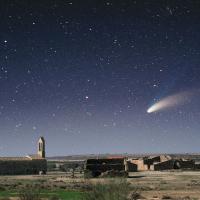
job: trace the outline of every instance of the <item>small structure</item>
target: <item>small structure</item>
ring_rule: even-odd
[[[92,176],[95,177],[99,176],[100,175],[105,172],[111,171],[120,172],[124,171],[125,173],[125,165],[126,159],[123,157],[119,157],[117,158],[108,158],[92,159],[88,159],[85,164],[85,171],[90,171]]]

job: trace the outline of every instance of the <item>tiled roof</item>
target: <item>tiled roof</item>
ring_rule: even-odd
[[[28,155],[24,157],[0,157],[0,161],[17,161],[32,160],[40,160],[45,158],[40,157],[40,156],[36,154],[34,155]]]
[[[0,157],[0,161],[15,161],[15,160],[19,161],[22,160],[20,161],[26,160],[30,160],[30,158],[26,157]]]

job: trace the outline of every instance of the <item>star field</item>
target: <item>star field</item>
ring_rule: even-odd
[[[165,111],[152,114],[147,114],[146,109],[161,98],[178,92],[200,88],[200,46],[200,23],[200,3],[194,0],[190,1],[139,1],[135,0],[104,1],[92,0],[80,1],[76,0],[32,1],[14,0],[14,1],[0,1],[0,128],[1,138],[0,143],[1,155],[18,155],[35,151],[34,143],[41,134],[47,139],[47,155],[62,155],[92,153],[141,153],[198,152],[200,109],[199,97],[198,93],[188,104]]]

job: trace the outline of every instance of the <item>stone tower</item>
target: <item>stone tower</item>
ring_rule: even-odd
[[[45,141],[43,137],[40,137],[38,141],[38,154],[41,158],[45,158]]]

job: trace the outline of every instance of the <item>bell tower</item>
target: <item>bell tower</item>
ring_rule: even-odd
[[[42,157],[40,158],[45,158],[45,141],[43,137],[40,137],[38,141],[38,156]]]

